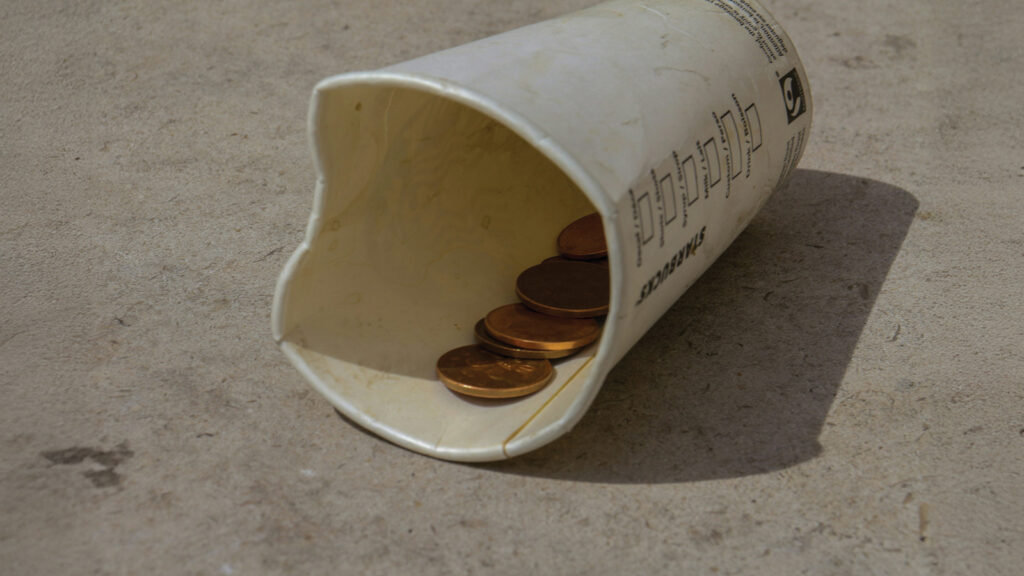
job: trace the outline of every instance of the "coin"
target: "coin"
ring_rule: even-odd
[[[551,316],[534,311],[521,304],[510,304],[491,311],[485,318],[485,326],[488,333],[500,341],[522,348],[561,351],[582,348],[597,339],[600,334],[600,326],[597,321],[591,318],[568,318]]]
[[[600,215],[595,212],[573,222],[560,232],[557,241],[558,251],[563,257],[579,260],[589,260],[607,257],[607,250],[602,221]]]
[[[567,357],[579,351],[579,348],[573,349],[555,351],[549,350],[536,350],[517,347],[504,343],[490,335],[486,329],[485,322],[482,318],[475,326],[475,334],[480,346],[494,353],[501,355],[515,358],[536,359],[554,359]]]
[[[588,318],[607,314],[609,307],[609,273],[607,267],[582,261],[563,260],[561,261],[548,261],[532,267],[521,273],[516,282],[516,293],[528,307],[545,314],[569,318]]]
[[[576,261],[560,256],[552,256],[545,259],[540,263],[543,263],[569,261]],[[607,268],[609,267],[609,263],[607,258],[598,258],[600,259],[588,260],[586,262],[603,266]]]
[[[510,398],[528,395],[542,389],[552,378],[553,368],[548,360],[509,358],[492,353],[475,344],[454,349],[439,357],[436,368],[438,375],[448,388],[457,393],[483,398]]]

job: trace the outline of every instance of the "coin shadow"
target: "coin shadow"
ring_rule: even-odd
[[[818,438],[877,296],[917,212],[918,202],[909,192],[889,184],[856,176],[799,169],[785,188],[775,193],[752,223],[710,270],[665,314],[613,370],[585,417],[571,432],[546,447],[511,460],[478,466],[505,473],[607,483],[668,483],[746,476],[785,468],[814,458],[822,451]]]

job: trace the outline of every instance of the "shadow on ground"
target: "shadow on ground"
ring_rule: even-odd
[[[598,482],[645,483],[681,482],[750,475],[780,469],[814,458],[821,451],[818,438],[873,304],[917,211],[918,201],[905,190],[866,178],[799,169],[786,188],[776,193],[749,227],[709,271],[657,323],[611,373],[591,408],[573,431],[544,448],[513,460],[481,466],[506,473]]]

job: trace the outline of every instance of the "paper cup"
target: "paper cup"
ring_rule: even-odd
[[[439,458],[466,461],[499,460],[538,448],[570,430],[590,405],[610,369],[727,247],[793,170],[807,140],[812,107],[806,77],[792,43],[774,19],[753,0],[622,1],[617,1],[379,70],[329,77],[315,86],[308,123],[319,177],[306,236],[280,275],[273,307],[273,334],[289,359],[319,392],[351,420],[400,446]],[[557,376],[545,389],[529,397],[507,401],[477,401],[451,393],[435,376],[435,360],[447,350],[474,342],[474,324],[493,308],[516,301],[514,283],[519,272],[555,253],[555,237],[566,224],[593,210],[602,216],[610,257],[611,303],[602,338],[577,356],[554,362]]]

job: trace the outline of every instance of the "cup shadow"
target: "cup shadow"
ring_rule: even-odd
[[[911,193],[889,184],[860,177],[812,170],[797,170],[787,187],[775,193],[752,223],[708,272],[664,315],[613,370],[587,414],[571,432],[546,447],[511,460],[479,466],[496,471],[524,475],[610,483],[669,483],[744,476],[782,469],[813,458],[821,452],[818,437],[875,300],[913,220],[919,204]]]

